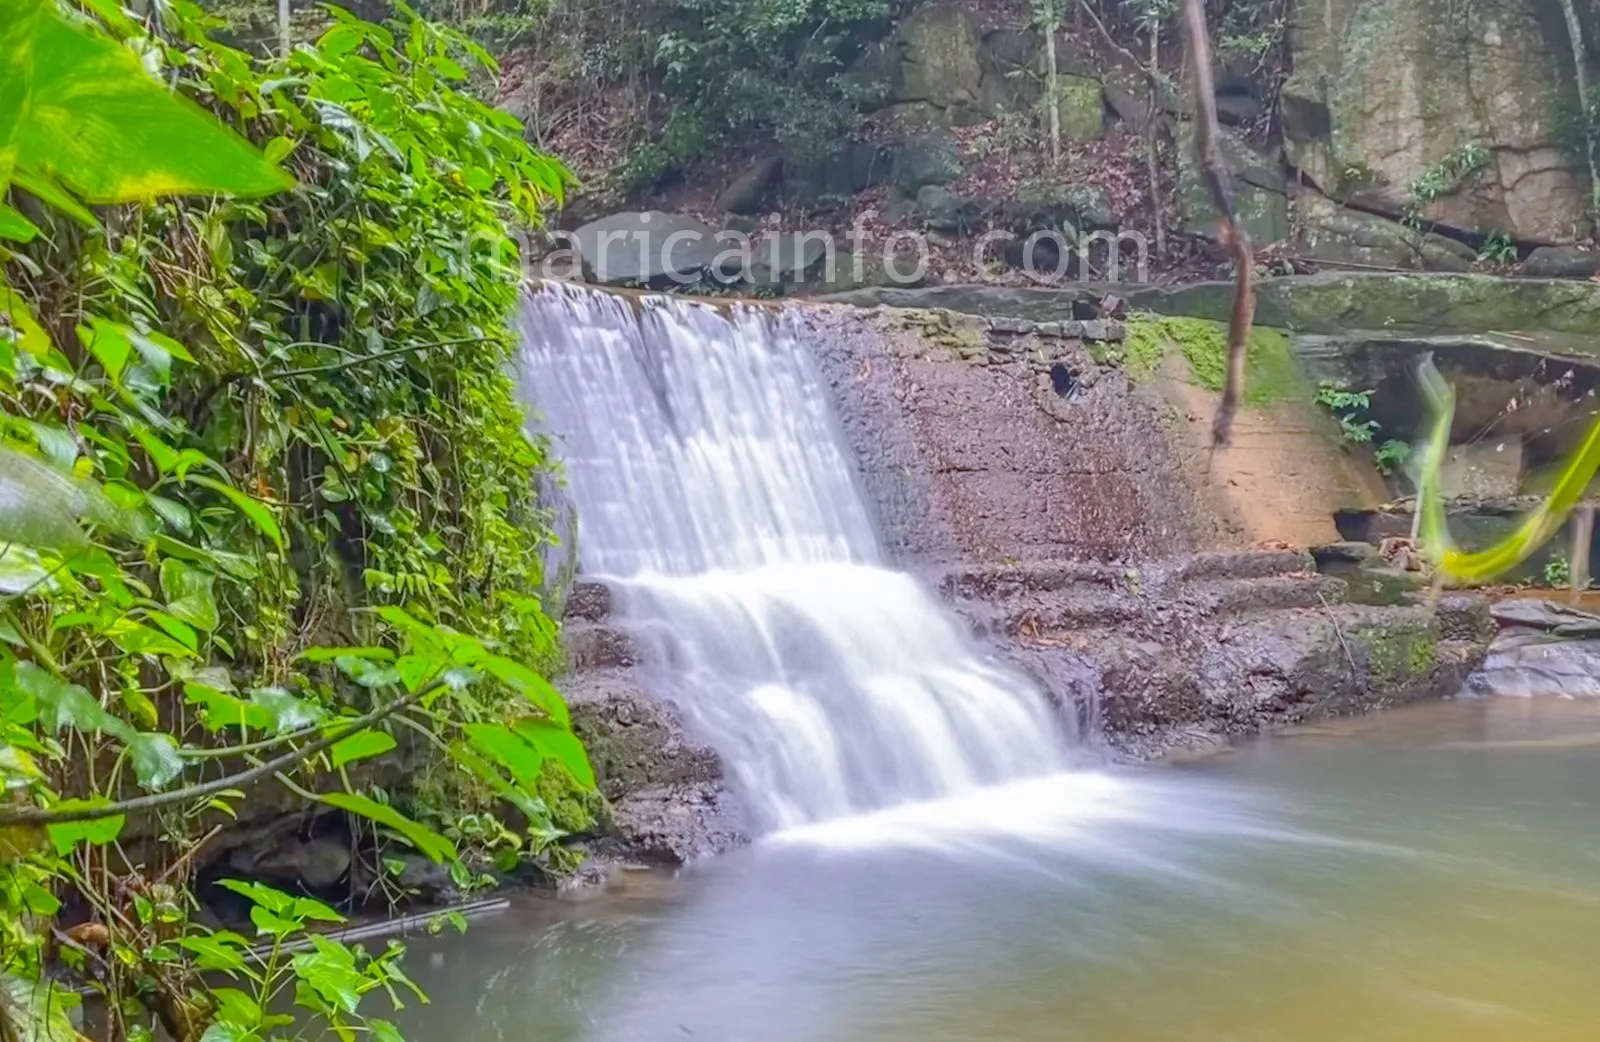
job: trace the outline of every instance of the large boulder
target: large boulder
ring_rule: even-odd
[[[1311,260],[1417,270],[1465,272],[1471,268],[1476,256],[1472,249],[1459,241],[1434,233],[1426,232],[1382,216],[1348,208],[1315,192],[1305,192],[1295,201],[1299,224],[1298,235],[1300,247]]]
[[[692,217],[655,211],[618,213],[581,226],[572,234],[586,280],[610,285],[659,286],[673,282],[694,282],[712,265],[723,248],[716,240],[716,230]]]
[[[1534,0],[1327,0],[1296,5],[1291,39],[1294,72],[1281,94],[1288,160],[1325,192],[1398,215],[1413,202],[1412,184],[1419,178],[1431,179],[1438,199],[1422,201],[1426,218],[1463,230],[1506,230],[1519,238],[1549,243],[1571,243],[1587,229],[1585,179],[1561,146],[1554,116],[1561,100],[1573,94],[1560,72],[1570,50],[1560,18],[1540,17],[1546,5]]]
[[[1574,247],[1545,246],[1534,249],[1524,263],[1524,272],[1530,276],[1550,278],[1588,279],[1600,273],[1600,251],[1585,250]]]
[[[935,130],[915,135],[907,139],[894,152],[891,168],[891,181],[904,195],[914,198],[922,187],[929,185],[944,185],[959,179],[964,171],[956,141],[949,132]]]
[[[1284,241],[1289,233],[1287,186],[1281,157],[1255,151],[1236,132],[1223,128],[1216,144],[1233,176],[1236,205],[1240,221],[1257,247]],[[1180,128],[1178,144],[1179,177],[1178,200],[1184,227],[1192,233],[1215,239],[1219,235],[1220,221],[1195,156],[1191,124],[1186,123]]]
[[[954,124],[971,123],[981,118],[980,97],[984,75],[980,59],[981,36],[977,19],[965,4],[935,3],[920,8],[900,25],[894,44],[899,61],[892,72],[891,99],[898,103],[922,103],[943,114],[945,121]]]

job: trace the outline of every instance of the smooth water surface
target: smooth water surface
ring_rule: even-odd
[[[902,809],[867,827],[848,820],[782,834],[675,878],[642,873],[589,900],[530,899],[458,939],[416,942],[409,964],[435,999],[405,1022],[411,1039],[516,1042],[1061,1042],[1390,1042],[1586,1042],[1600,1036],[1600,707],[1592,703],[1500,701],[1434,705],[1300,731],[1201,764],[1020,783],[960,802]]]

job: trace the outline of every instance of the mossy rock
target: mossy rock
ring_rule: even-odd
[[[555,826],[568,834],[583,834],[592,832],[609,819],[609,811],[605,800],[596,790],[584,788],[562,764],[554,760],[545,760],[534,786],[535,793],[545,805]]]

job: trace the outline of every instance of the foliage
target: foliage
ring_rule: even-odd
[[[1480,260],[1501,264],[1512,263],[1518,259],[1518,250],[1515,242],[1509,234],[1503,231],[1497,230],[1486,236],[1479,248],[1478,255]]]
[[[1550,556],[1543,569],[1543,578],[1546,585],[1553,588],[1561,588],[1570,585],[1572,580],[1571,564],[1568,558],[1564,553],[1557,551]]]
[[[1344,440],[1356,444],[1370,444],[1379,427],[1375,421],[1358,419],[1360,413],[1370,408],[1372,390],[1356,391],[1331,381],[1325,381],[1320,384],[1315,399],[1316,403],[1327,408],[1339,422]]]
[[[594,784],[561,698],[539,671],[555,662],[554,625],[540,605],[540,551],[550,537],[531,491],[545,448],[527,438],[505,366],[517,288],[513,224],[533,223],[566,182],[560,165],[526,148],[517,122],[461,92],[466,60],[493,64],[475,43],[409,16],[395,32],[332,9],[333,28],[280,61],[258,62],[207,37],[208,19],[178,0],[145,24],[100,1],[66,19],[41,5],[35,44],[0,80],[21,119],[1,124],[18,177],[0,212],[0,401],[0,781],[11,798],[0,806],[0,976],[36,982],[65,889],[95,929],[62,950],[109,998],[120,1036],[156,1018],[178,1042],[265,1037],[276,1023],[240,1024],[237,995],[201,987],[197,974],[240,946],[189,927],[186,879],[201,834],[253,805],[250,783],[271,779],[435,860],[455,861],[467,852],[359,780],[361,766],[406,742],[432,748],[497,796],[525,851],[538,852],[556,835],[538,783],[551,763],[577,788]],[[384,1040],[393,1029],[357,1019],[353,997],[397,982],[390,953],[371,960],[315,938],[289,965],[296,999],[346,1038],[359,1027]],[[120,99],[122,119],[97,125],[103,168],[86,174],[69,144],[54,145],[34,100]],[[323,915],[302,900],[251,892],[257,929],[277,943]],[[122,848],[133,839],[164,842],[164,865]],[[246,200],[285,182],[278,160],[298,181],[292,191]],[[99,199],[143,201],[96,214],[83,203]],[[12,1036],[10,999],[0,1006],[0,1036]],[[173,198],[200,190],[230,190],[232,198]],[[101,57],[65,63],[53,47]]]
[[[1390,476],[1399,472],[1409,457],[1412,447],[1406,442],[1395,439],[1387,439],[1374,450],[1374,462],[1381,475]]]

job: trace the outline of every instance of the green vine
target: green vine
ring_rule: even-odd
[[[535,223],[569,180],[560,164],[527,148],[518,123],[463,90],[472,68],[493,72],[493,60],[472,41],[409,15],[387,28],[329,7],[326,32],[282,58],[262,61],[209,38],[214,21],[186,0],[156,6],[146,22],[98,1],[19,0],[0,40],[0,284],[0,786],[0,1038],[72,1039],[44,973],[66,969],[107,996],[114,1038],[148,1037],[157,1024],[178,1042],[301,1038],[322,1028],[396,1040],[393,1026],[357,1011],[362,996],[400,981],[392,952],[375,958],[318,937],[306,941],[315,955],[279,958],[284,940],[336,915],[318,903],[246,884],[257,934],[272,950],[264,971],[242,965],[243,939],[194,924],[188,883],[206,840],[230,818],[252,814],[262,785],[279,784],[323,813],[343,813],[387,845],[407,845],[466,880],[487,865],[540,856],[561,833],[547,778],[592,796],[593,772],[546,673],[559,659],[540,560],[554,538],[534,499],[534,479],[550,467],[544,443],[528,438],[508,369],[518,285],[514,229]],[[372,786],[363,770],[420,742],[441,768],[469,778],[500,826],[444,833],[418,817],[412,793]],[[266,1001],[290,984],[309,1021],[279,1018]],[[205,972],[249,981],[246,992],[208,987]]]

